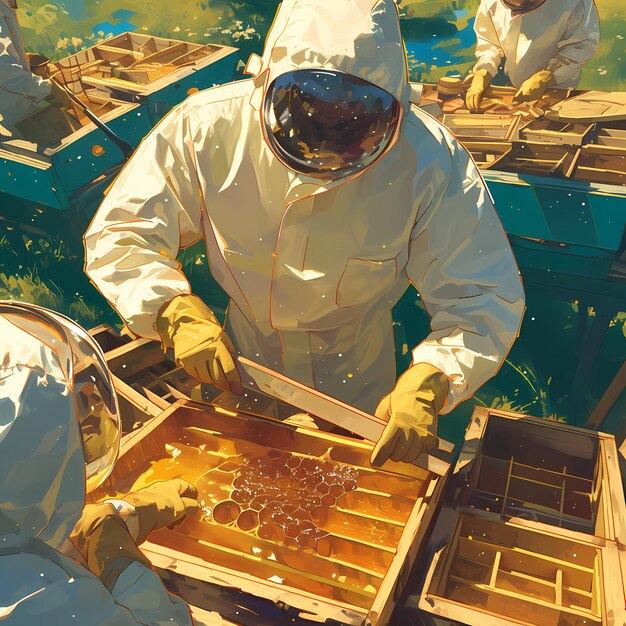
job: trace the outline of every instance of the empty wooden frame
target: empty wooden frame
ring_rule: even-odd
[[[595,624],[622,626],[626,621],[626,511],[615,442],[611,435],[570,427],[565,424],[478,407],[475,411],[452,481],[465,487],[445,502],[448,522],[444,547],[437,552],[429,567],[419,603],[420,608],[445,618],[466,624],[564,626]]]

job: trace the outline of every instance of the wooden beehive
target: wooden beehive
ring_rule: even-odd
[[[487,114],[476,115],[466,114],[445,114],[441,122],[463,142],[482,139],[490,141],[510,141],[518,139],[521,116],[512,114],[501,115]]]
[[[120,457],[111,476],[93,498],[115,497],[159,480],[182,477],[197,485],[202,506],[202,513],[175,528],[153,533],[142,547],[171,589],[200,609],[213,609],[214,587],[235,588],[271,602],[291,607],[315,621],[334,620],[344,624],[382,626],[388,622],[427,532],[446,478],[407,464],[386,463],[387,470],[375,470],[368,463],[373,444],[341,435],[289,424],[251,412],[174,398],[189,382],[179,370],[173,370],[156,343],[120,337],[104,326],[91,332],[104,348],[125,413],[126,431]],[[133,431],[131,422],[141,420]]]
[[[579,180],[626,186],[626,146],[620,147],[613,145],[607,145],[607,141],[612,143],[620,137],[602,135],[603,145],[590,144],[582,147],[573,175],[575,179]]]
[[[142,104],[152,124],[156,124],[168,111],[192,93],[234,80],[237,76],[238,50],[232,47],[213,44],[200,44],[137,33],[124,33],[61,60],[57,65],[65,83],[77,93],[84,89],[96,89],[120,99]]]
[[[499,158],[489,164],[489,169],[542,176],[570,177],[580,150],[572,146],[538,142],[527,142],[520,141],[512,143],[511,149]]]
[[[125,159],[121,151],[104,132],[78,112],[77,107],[74,113],[61,113],[51,108],[43,108],[20,122],[18,126],[24,138],[4,142],[0,151],[0,167],[8,174],[0,178],[0,191],[24,200],[43,204],[58,209],[68,209],[72,202],[79,202],[85,186],[96,181],[99,177],[112,175],[112,170],[118,171]],[[148,116],[143,114],[140,105],[118,100],[90,91],[80,96],[113,131],[133,145],[137,145],[150,130]]]
[[[171,75],[179,76],[184,67],[188,73],[212,63],[232,53],[234,49],[227,46],[208,44],[199,44],[136,33],[124,33],[69,57],[58,63],[69,85],[75,81],[93,87],[111,89],[143,95],[163,87],[162,80]]]
[[[568,123],[557,121],[553,121],[541,118],[528,123],[519,131],[520,138],[526,141],[573,145],[581,145],[588,142],[594,130],[594,124],[586,123]]]
[[[612,436],[517,414],[478,408],[475,412],[461,452],[448,499],[441,517],[447,521],[439,525],[440,542],[446,546],[437,551],[428,569],[419,605],[424,610],[456,623],[501,625],[522,624],[541,626],[577,626],[598,624],[621,626],[626,623],[626,513],[615,442]]]
[[[368,463],[371,445],[340,436],[222,410],[214,410],[180,401],[127,439],[114,471],[98,496],[117,496],[159,480],[182,477],[198,485],[203,512],[172,530],[155,531],[142,547],[156,568],[169,571],[168,579],[174,578],[177,591],[217,583],[294,607],[319,619],[357,625],[387,623],[423,539],[444,481],[416,467],[413,478],[372,469]]]

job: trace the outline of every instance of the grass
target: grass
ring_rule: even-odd
[[[179,0],[175,2],[162,0],[20,0],[20,21],[28,48],[57,59],[109,37],[116,28],[126,23],[139,32],[203,43],[210,42],[240,46],[244,60],[250,52],[259,52],[278,4],[278,0]],[[625,43],[626,4],[621,0],[598,0],[597,4],[601,19],[602,41],[598,53],[585,69],[580,87],[607,90],[622,90],[626,88],[626,73],[619,70],[624,67]],[[445,33],[452,39],[457,31],[467,28],[480,0],[402,0],[400,4],[405,38],[415,36],[414,30]],[[418,58],[413,68],[414,75],[425,81],[434,81],[451,72],[466,73],[474,62],[473,47],[455,53],[455,63],[441,67],[422,67]],[[456,19],[454,11],[467,12],[463,17]]]

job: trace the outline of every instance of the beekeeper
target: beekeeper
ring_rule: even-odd
[[[478,60],[473,70],[473,77],[466,96],[467,107],[473,112],[478,111],[484,93],[499,70],[500,64],[504,59],[504,70],[512,85],[518,89],[515,99],[519,102],[538,100],[549,87],[563,89],[578,86],[583,66],[594,56],[598,47],[600,35],[598,15],[594,0],[482,0],[474,24],[477,39],[476,56]]]
[[[167,624],[192,626],[188,605],[166,591],[163,584],[137,546],[150,530],[178,522],[196,505],[194,487],[182,481],[163,481],[119,500],[85,506],[85,492],[93,490],[107,477],[118,454],[120,432],[116,398],[101,350],[83,329],[64,317],[42,308],[0,301],[0,623],[7,626],[69,626],[126,626]]]
[[[15,125],[39,109],[49,105],[64,107],[70,104],[66,94],[49,80],[39,77],[32,73],[17,18],[17,0],[0,0],[0,123],[4,129],[0,135],[0,139],[18,136]]]
[[[284,0],[267,39],[263,59],[253,56],[247,65],[254,78],[197,93],[172,111],[144,141],[107,195],[85,236],[87,273],[136,334],[173,347],[177,361],[198,378],[240,393],[241,385],[231,354],[236,352],[355,406],[390,419],[372,460],[414,460],[425,445],[433,446],[437,411],[448,412],[496,373],[518,332],[524,305],[523,289],[511,249],[483,181],[467,152],[437,121],[410,104],[407,63],[394,0]],[[432,332],[413,352],[413,365],[396,381],[391,309],[412,282],[416,285],[432,318]],[[207,306],[193,294],[176,258],[180,248],[205,238],[212,275],[231,298],[225,331]]]

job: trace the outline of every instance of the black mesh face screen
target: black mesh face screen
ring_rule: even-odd
[[[276,156],[294,171],[323,178],[339,178],[357,173],[372,164],[386,149],[398,124],[401,106],[393,96],[379,87],[352,75],[330,70],[294,70],[275,79],[268,89],[264,104],[264,123],[269,144]]]

